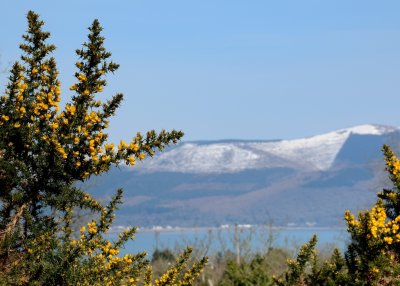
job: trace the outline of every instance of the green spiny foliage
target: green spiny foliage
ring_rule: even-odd
[[[287,260],[288,266],[288,271],[284,274],[282,278],[274,278],[275,283],[280,286],[295,285],[304,285],[306,269],[310,261],[315,258],[315,248],[317,241],[316,234],[310,239],[309,243],[303,245],[300,249],[296,259],[295,260],[289,259]]]
[[[236,261],[232,260],[228,261],[222,279],[219,284],[221,286],[229,286],[227,285],[238,286],[269,285],[270,280],[265,256],[257,255],[249,262],[244,261],[238,264]]]
[[[383,147],[383,152],[385,157],[386,165],[386,169],[389,174],[389,177],[393,184],[393,189],[385,189],[380,193],[378,193],[378,197],[384,202],[384,204],[388,218],[392,220],[396,218],[400,213],[400,177],[398,173],[399,167],[399,163],[398,159],[394,153],[389,146],[385,145]]]

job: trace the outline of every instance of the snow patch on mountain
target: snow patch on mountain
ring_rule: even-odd
[[[378,125],[361,125],[354,127],[335,131],[324,134],[302,139],[276,141],[272,142],[252,142],[212,143],[203,144],[191,143],[183,143],[175,148],[166,151],[143,163],[138,169],[139,171],[162,172],[205,173],[214,173],[237,172],[249,169],[256,169],[278,167],[285,167],[298,168],[304,170],[326,170],[330,168],[343,145],[351,134],[368,135],[382,135],[399,130],[395,128]]]
[[[312,170],[317,169],[324,170],[329,168],[332,164],[341,147],[348,137],[349,133],[338,133],[334,132],[305,139],[288,140],[274,143],[255,143],[253,147],[270,152],[288,160],[294,162],[302,162],[306,168]]]
[[[355,134],[366,135],[382,135],[393,132],[398,131],[399,129],[395,127],[373,124],[375,125],[369,124],[365,124],[367,125],[361,125],[346,129],[344,129],[336,131],[337,132],[345,132],[347,131]]]
[[[162,171],[200,173],[221,172],[234,172],[246,169],[259,159],[259,155],[249,150],[244,149],[234,144],[229,144],[225,143],[206,145],[201,145],[190,143],[185,143],[180,146],[171,150],[161,154],[153,159],[143,164],[144,169]]]
[[[293,162],[302,162],[309,169],[326,170],[330,168],[343,145],[351,134],[368,135],[382,135],[396,130],[395,128],[377,125],[361,125],[350,128],[343,129],[328,133],[307,138],[291,140],[285,140],[277,142],[255,143],[254,142],[253,147],[264,151],[272,153]]]

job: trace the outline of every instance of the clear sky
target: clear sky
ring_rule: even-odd
[[[30,9],[40,14],[52,36],[51,40],[58,48],[55,54],[61,76],[64,103],[70,95],[68,88],[73,82],[74,64],[77,58],[74,52],[86,38],[87,28],[96,17],[103,24],[107,47],[113,54],[113,60],[122,65],[115,75],[108,76],[109,85],[103,96],[124,92],[125,102],[111,123],[111,140],[128,139],[136,132],[152,129],[182,129],[185,133],[185,140],[242,139],[284,139],[304,137],[361,124],[372,123],[400,126],[400,1],[352,1],[348,0],[314,1],[220,0],[104,1],[98,0],[28,1],[1,1],[0,34],[0,82],[3,92],[7,75],[4,71],[20,54],[18,47],[26,27],[25,15]]]

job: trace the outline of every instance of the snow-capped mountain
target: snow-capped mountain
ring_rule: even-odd
[[[196,142],[183,143],[176,147],[161,153],[151,160],[146,161],[143,165],[138,167],[141,171],[158,172],[207,173],[221,173],[238,172],[246,170],[282,167],[299,168],[305,170],[328,170],[334,162],[337,155],[350,135],[371,135],[380,136],[389,134],[399,130],[393,127],[378,125],[361,125],[354,127],[340,130],[324,134],[302,139],[259,142],[250,142],[246,141],[195,143]]]
[[[132,168],[113,169],[106,175],[94,178],[87,183],[87,187],[100,197],[109,198],[117,188],[122,187],[125,191],[125,200],[120,212],[119,223],[143,226],[162,225],[187,226],[206,226],[237,223],[242,224],[259,224],[271,219],[274,224],[304,226],[314,222],[317,226],[328,226],[343,224],[343,212],[347,209],[354,211],[370,207],[376,199],[376,193],[384,187],[388,187],[387,176],[384,171],[385,167],[381,152],[382,145],[387,143],[397,150],[400,142],[400,129],[378,125],[362,125],[301,139],[273,141],[253,141],[183,142]]]

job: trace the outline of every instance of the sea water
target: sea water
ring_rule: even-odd
[[[348,243],[349,236],[344,228],[314,227],[273,227],[242,225],[236,226],[211,227],[191,228],[177,228],[169,227],[165,228],[157,227],[150,229],[139,229],[134,239],[127,242],[121,253],[135,253],[145,251],[150,255],[157,249],[161,249],[181,250],[188,246],[198,249],[204,255],[210,255],[217,252],[233,251],[234,252],[239,248],[247,252],[262,252],[272,247],[280,247],[288,249],[297,249],[303,244],[309,241],[315,233],[318,240],[317,248],[332,248],[336,247],[343,251]],[[117,234],[116,230],[110,235],[111,239],[116,238]]]

